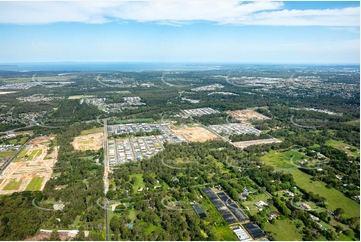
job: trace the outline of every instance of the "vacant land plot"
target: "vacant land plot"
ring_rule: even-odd
[[[253,140],[245,141],[233,142],[232,144],[237,147],[243,149],[249,146],[254,145],[258,145],[274,143],[281,143],[282,141],[278,139],[274,138],[270,138],[272,139],[267,139]]]
[[[347,154],[350,155],[357,157],[360,157],[359,150],[357,147],[349,145],[340,141],[332,140],[328,140],[327,142],[326,140],[326,145],[342,150]],[[352,148],[356,150],[355,151],[351,151],[348,149]]]
[[[1,90],[0,95],[3,95],[15,93],[18,91],[2,91]]]
[[[91,98],[95,96],[92,95],[76,95],[72,96],[68,96],[70,97],[67,99],[72,100],[86,98]]]
[[[143,180],[143,174],[134,174],[129,176],[132,181],[133,176],[136,179],[134,184],[133,185],[133,190],[135,194],[137,192],[139,188],[143,187],[144,189],[145,184]]]
[[[309,157],[300,153],[296,151],[288,151],[284,152],[274,151],[270,151],[270,152],[260,158],[266,165],[270,165],[274,167],[276,170],[281,169],[297,168],[296,167],[292,161],[291,160],[292,156],[294,161],[310,158]]]
[[[155,121],[154,119],[150,118],[146,118],[130,119],[123,119],[113,118],[108,120],[108,125],[120,124],[137,123],[154,123]]]
[[[47,154],[49,141],[55,137],[39,137],[30,141],[27,150],[21,152],[19,156],[15,158],[17,162],[13,162],[3,171],[2,176],[3,181],[0,185],[0,194],[10,194],[14,192],[20,192],[26,190],[42,190],[52,174],[52,169],[56,161],[57,161],[58,147],[55,147],[51,154]],[[44,159],[46,155],[49,159]]]
[[[44,179],[44,177],[34,177],[26,188],[25,191],[36,191],[40,190],[42,183]]]
[[[178,135],[182,136],[188,140],[194,142],[204,142],[210,140],[217,139],[217,136],[211,132],[201,127],[193,127],[189,128],[185,128],[176,130],[173,130],[174,133],[178,136]]]
[[[309,192],[313,192],[322,196],[326,198],[326,205],[328,209],[334,211],[337,207],[343,208],[345,212],[344,217],[348,218],[358,216],[360,213],[360,205],[356,202],[349,198],[345,196],[339,191],[333,188],[326,188],[326,183],[318,181],[311,181],[312,176],[309,175],[297,169],[293,169],[295,170],[288,171],[292,174],[297,185],[303,189],[307,190]]]
[[[72,143],[74,149],[79,150],[85,151],[86,150],[96,150],[96,151],[103,147],[104,137],[103,132],[97,132],[99,133],[95,133],[81,136],[75,137],[73,142]]]
[[[10,158],[11,157],[15,155],[16,153],[16,151],[7,151],[3,152],[0,152],[0,157]]]
[[[276,220],[275,224],[267,223],[265,225],[264,230],[267,232],[271,232],[274,238],[278,241],[286,241],[295,240],[302,241],[302,236],[299,229],[297,229],[290,219],[284,219],[282,220]]]
[[[252,110],[234,110],[236,111],[232,111],[226,112],[229,114],[234,118],[237,120],[243,121],[248,120],[266,120],[271,119],[268,117],[263,115]]]
[[[83,136],[91,134],[95,134],[101,132],[103,132],[104,128],[102,127],[98,127],[100,128],[97,128],[86,130],[81,131],[81,134],[79,135]]]
[[[21,180],[13,179],[12,180],[8,182],[6,186],[5,185],[4,190],[15,190],[19,189],[19,188],[21,184]]]

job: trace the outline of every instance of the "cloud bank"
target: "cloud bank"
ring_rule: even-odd
[[[189,24],[195,21],[208,21],[216,24],[239,25],[289,26],[360,26],[360,7],[354,7],[334,9],[307,9],[303,10],[291,9],[284,9],[284,4],[280,2],[259,1],[255,2],[217,1],[193,1],[185,0],[179,1],[109,2],[0,2],[0,24],[22,24],[20,25],[48,24],[62,22],[71,22],[93,24],[100,24],[109,22],[130,20],[140,22],[154,22],[160,24],[167,25],[180,26],[184,24]]]

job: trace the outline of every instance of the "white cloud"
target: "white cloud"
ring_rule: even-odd
[[[282,2],[259,1],[253,2],[217,1],[194,1],[184,0],[182,1],[108,2],[0,2],[0,23],[21,24],[45,24],[59,22],[77,22],[93,24],[99,24],[116,20],[132,20],[140,22],[156,22],[160,24],[176,25],[177,26],[194,21],[208,21],[221,24],[244,25],[270,25],[293,26],[359,26],[360,18],[360,8],[356,7],[339,9],[319,9],[293,10],[283,9],[284,5]]]

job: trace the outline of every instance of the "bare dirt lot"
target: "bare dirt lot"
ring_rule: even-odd
[[[194,142],[204,142],[210,140],[219,138],[216,135],[209,131],[201,127],[186,127],[188,128],[184,128],[176,130],[172,130],[178,137],[178,135],[182,136],[188,140]]]
[[[58,151],[58,147],[55,147],[51,154],[48,154],[48,142],[55,137],[40,137],[32,140],[26,148],[27,150],[23,152],[26,153],[22,158],[20,155],[16,158],[17,162],[12,162],[4,171],[0,177],[3,181],[0,185],[0,194],[10,194],[16,192],[24,191],[27,187],[33,178],[38,177],[42,177],[44,178],[41,184],[37,190],[43,190],[46,183],[50,178],[53,170],[52,169],[57,160]]]
[[[97,133],[91,134],[75,137],[74,141],[72,143],[74,149],[79,150],[85,151],[86,150],[93,150],[97,151],[101,148],[103,147],[104,136],[102,131]]]
[[[11,94],[11,93],[15,93],[18,91],[0,91],[0,95]]]
[[[226,112],[229,114],[234,118],[241,121],[250,120],[266,120],[271,119],[268,117],[263,115],[252,110],[235,110],[237,111],[232,111]]]
[[[282,141],[278,139],[274,138],[270,138],[272,139],[265,139],[255,140],[245,141],[233,142],[232,144],[237,147],[243,149],[249,146],[254,145],[268,144],[273,143],[281,143]]]

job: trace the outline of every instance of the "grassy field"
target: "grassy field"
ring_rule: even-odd
[[[288,219],[283,219],[285,220],[276,220],[275,224],[273,224],[266,222],[264,230],[268,232],[271,232],[274,237],[277,241],[302,241],[302,235],[300,234],[300,230],[296,228],[292,221]]]
[[[235,235],[228,225],[219,225],[217,226],[212,228],[211,233],[213,233],[218,240],[219,241],[239,241],[238,237]]]
[[[44,179],[44,177],[34,177],[28,185],[25,190],[26,191],[39,191],[41,187],[42,183]]]
[[[360,120],[355,120],[351,121],[345,123],[347,124],[356,126],[360,126]]]
[[[22,182],[20,179],[17,183],[16,179],[12,179],[3,189],[4,190],[18,190]]]
[[[0,179],[0,186],[3,181],[3,179]]]
[[[226,222],[225,221],[221,215],[217,210],[213,204],[209,201],[205,194],[198,192],[198,194],[202,194],[203,198],[201,202],[200,201],[200,205],[205,212],[207,216],[207,218],[205,218],[205,221],[212,224],[212,228],[211,230],[212,232],[218,240],[229,241],[238,241],[238,238],[233,232],[228,225],[224,225],[222,224]],[[199,191],[201,190],[200,188]]]
[[[346,197],[339,191],[333,188],[329,189],[325,187],[326,183],[318,181],[312,181],[310,180],[312,176],[308,175],[297,169],[289,171],[293,176],[296,183],[299,187],[304,189],[308,191],[311,191],[320,195],[326,198],[327,208],[333,211],[334,210],[339,207],[343,208],[345,212],[344,216],[348,218],[358,216],[360,213],[360,205],[356,202],[351,199]]]
[[[310,158],[309,157],[296,151],[290,150],[292,151],[280,152],[276,151],[272,150],[272,151],[261,157],[260,159],[268,165],[269,165],[273,166],[277,171],[277,169],[281,169],[296,168],[296,166],[291,162],[291,158],[294,157],[293,160],[295,160],[293,161]]]
[[[0,157],[11,157],[15,155],[16,151],[8,151],[4,152],[0,152]]]
[[[123,90],[125,91],[108,91],[105,93],[113,93],[124,94],[128,94],[132,93],[128,90]]]
[[[26,136],[19,139],[19,140],[16,138],[9,140],[10,145],[11,144],[18,145],[22,145],[30,138]]]
[[[258,208],[254,205],[258,202],[262,200],[262,201],[267,202],[267,200],[271,198],[265,193],[260,193],[262,194],[252,195],[251,195],[253,199],[252,201],[244,201],[240,203],[244,206],[240,206],[240,207],[248,210],[251,214],[252,215],[254,215],[258,213]],[[247,206],[249,209],[249,210],[246,208]],[[272,211],[268,211],[268,212],[272,212],[273,210]],[[268,208],[271,209],[273,208]]]
[[[133,184],[133,189],[134,193],[138,193],[137,192],[140,187],[144,187],[145,185],[145,184],[142,177],[143,177],[143,174],[134,174],[129,176],[131,180],[134,177],[136,177],[137,181],[136,179],[134,186]]]
[[[360,151],[358,147],[352,146],[347,144],[340,141],[332,140],[328,140],[327,142],[326,140],[326,145],[345,151],[347,153],[351,153],[353,156],[358,157],[360,156],[360,154],[356,152],[358,152]],[[346,148],[344,147],[350,147],[355,149],[358,150],[353,152]]]
[[[42,150],[40,149],[35,149],[37,150],[33,150],[29,156],[28,158],[29,160],[33,160],[35,158],[33,157],[40,156],[42,154]]]
[[[25,157],[28,151],[27,149],[23,149],[19,154],[18,157],[23,158],[21,157]]]
[[[68,99],[71,100],[79,99],[86,98],[91,98],[95,96],[91,95],[72,95],[74,96],[69,96]]]
[[[13,161],[14,162],[16,162],[23,161],[28,151],[28,150],[24,148],[19,154]],[[27,158],[24,160],[28,160]]]
[[[149,234],[150,234],[158,229],[158,227],[156,225],[152,224],[150,224],[148,228],[144,230],[144,233]]]
[[[154,119],[150,118],[144,118],[142,119],[132,119],[122,120],[118,119],[114,120],[110,120],[108,121],[108,125],[116,124],[120,124],[135,123],[150,123],[155,122]]]
[[[29,82],[33,79],[30,77],[25,77],[27,78],[20,77],[18,78],[7,78],[4,80],[5,82],[10,84],[11,83],[22,83]]]
[[[96,128],[87,130],[83,130],[80,135],[81,136],[83,136],[96,133],[103,132],[104,128],[102,127],[98,127],[100,128]]]
[[[133,207],[130,211],[129,209],[129,213],[128,217],[133,223],[136,219],[136,216],[137,214],[134,208]]]

